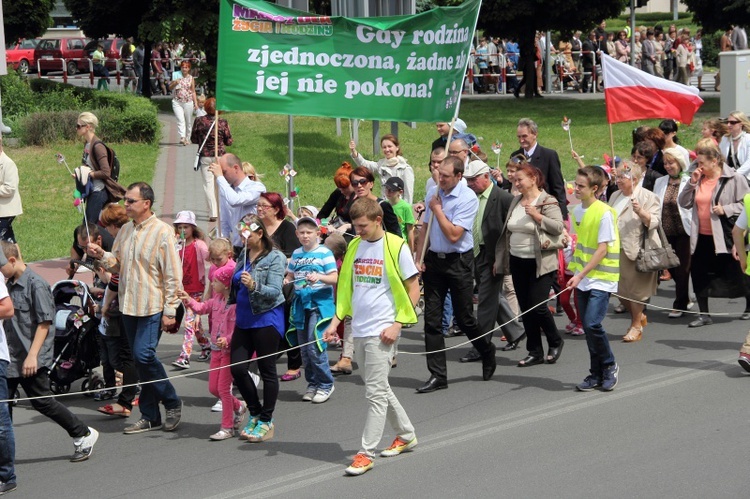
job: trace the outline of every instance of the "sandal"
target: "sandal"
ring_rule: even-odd
[[[119,407],[119,411],[115,409],[114,405],[110,404],[98,408],[97,411],[103,414],[112,416],[129,417],[132,411],[124,407],[119,404],[115,404]]]
[[[640,322],[642,328],[648,325],[648,320],[646,314],[643,314],[642,312]]]
[[[631,327],[623,338],[623,342],[636,342],[642,340],[642,328]]]

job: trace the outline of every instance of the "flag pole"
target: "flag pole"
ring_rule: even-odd
[[[615,156],[616,158],[614,146],[613,129],[612,123],[609,123],[609,129],[610,143],[612,155],[612,163],[613,161],[612,168],[616,167],[615,162]]]

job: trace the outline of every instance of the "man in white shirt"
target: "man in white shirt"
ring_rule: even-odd
[[[235,154],[227,153],[220,157],[219,162],[210,164],[209,170],[216,177],[219,193],[219,203],[221,219],[220,236],[229,238],[236,251],[241,250],[242,244],[237,225],[246,214],[257,214],[256,206],[261,193],[267,192],[265,186],[260,182],[252,180],[244,173],[241,160]]]

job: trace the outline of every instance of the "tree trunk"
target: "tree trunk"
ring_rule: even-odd
[[[524,94],[526,98],[533,98],[537,87],[535,61],[536,48],[535,39],[535,31],[533,27],[522,33],[519,37],[519,48],[521,60],[523,64],[523,69],[525,85]]]
[[[151,65],[152,41],[144,41],[144,58],[142,76],[142,95],[145,97],[150,99],[152,95],[151,83],[150,79],[151,75]]]

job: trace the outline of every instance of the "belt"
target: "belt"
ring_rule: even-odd
[[[441,252],[436,252],[428,250],[428,254],[430,254],[433,258],[437,258],[443,260],[449,261],[459,259],[462,255],[469,254],[469,253],[473,254],[472,250],[465,252],[447,252],[449,253]]]

